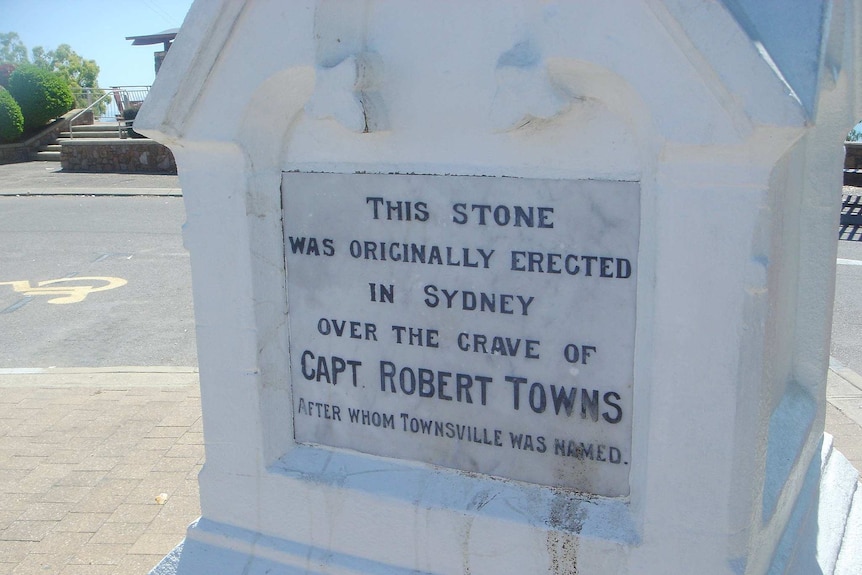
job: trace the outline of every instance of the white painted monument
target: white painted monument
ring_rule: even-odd
[[[194,4],[135,126],[171,147],[177,161],[187,209],[185,237],[192,259],[206,454],[200,478],[202,517],[153,573],[598,574],[852,574],[862,570],[862,496],[857,473],[824,437],[824,408],[844,136],[862,112],[857,70],[859,6],[852,2],[621,0],[606,2],[262,1],[220,0]]]

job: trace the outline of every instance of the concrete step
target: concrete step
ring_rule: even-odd
[[[36,161],[52,161],[59,162],[61,161],[60,152],[58,151],[40,151],[36,153]]]
[[[815,457],[808,468],[804,482],[768,571],[768,575],[809,575],[813,574],[846,575],[862,573],[862,558],[859,554],[859,473],[842,454],[833,448],[832,436],[824,434],[820,457]]]
[[[60,152],[62,147],[61,144],[57,143],[55,144],[50,144],[43,147],[38,151],[41,151]]]
[[[856,575],[862,572],[862,484],[857,484],[844,532],[842,544],[835,566],[834,575]]]
[[[109,145],[114,144],[113,140],[115,140],[118,138],[92,137],[89,136],[85,137],[79,137],[77,136],[73,139],[58,139],[57,142],[60,146],[70,143],[77,143],[86,142],[92,145],[97,144],[102,144]]]
[[[818,503],[816,527],[817,531],[817,548],[818,562],[824,573],[834,573],[835,567],[842,545],[846,531],[847,521],[853,506],[853,502],[859,477],[858,473],[844,456],[833,447],[829,452],[822,470],[820,495]]]
[[[74,127],[76,133],[81,132],[96,131],[94,132],[116,130],[118,126],[117,122],[106,123],[102,122],[89,125],[78,125]]]
[[[75,139],[82,138],[119,138],[119,132],[117,128],[112,129],[114,130],[103,130],[99,131],[91,130],[80,132],[76,129],[75,132]],[[60,139],[70,139],[70,135],[69,132],[61,132],[59,138]]]

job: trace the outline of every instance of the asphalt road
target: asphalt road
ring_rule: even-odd
[[[158,196],[140,197],[49,197],[45,196],[15,197],[0,196],[0,368],[154,366],[196,366],[189,258],[180,235],[184,217],[182,198]]]

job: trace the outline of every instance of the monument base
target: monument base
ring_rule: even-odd
[[[831,435],[825,434],[819,457],[812,459],[803,488],[767,573],[771,575],[854,575],[862,572],[862,491],[858,472],[841,453],[834,449]],[[151,571],[149,575],[202,575],[211,573],[253,575],[272,573],[370,574],[403,575],[430,572],[446,573],[451,565],[427,571],[408,565],[396,565],[339,551],[337,541],[328,549],[313,547],[202,518],[190,526],[186,538]],[[668,573],[669,560],[661,565],[603,564],[600,573]],[[501,573],[499,564],[492,560],[483,566],[483,557],[477,555],[469,559],[469,573]],[[699,565],[699,573],[743,573],[745,568],[728,562],[721,565]],[[595,533],[578,538],[578,556],[590,555],[588,548],[594,545],[605,546],[608,542],[598,542]],[[588,575],[593,572],[579,561],[576,572]],[[567,566],[557,564],[555,572],[568,573]],[[614,555],[618,559],[636,557],[636,553]]]
[[[850,575],[862,573],[862,491],[858,472],[841,453],[834,449],[831,435],[825,433],[820,458],[815,458],[810,464],[803,487],[768,571],[768,575],[787,574],[817,574]]]

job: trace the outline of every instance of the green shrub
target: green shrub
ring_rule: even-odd
[[[8,81],[10,76],[14,71],[16,67],[14,64],[8,63],[2,63],[0,66],[0,86],[8,89]]]
[[[50,120],[59,116],[72,109],[74,98],[68,85],[60,75],[31,65],[25,65],[17,67],[9,79],[9,92],[18,103],[24,118],[24,129],[29,130],[43,126]]]
[[[19,105],[4,88],[0,87],[0,143],[14,141],[19,138],[23,130],[23,116]]]

